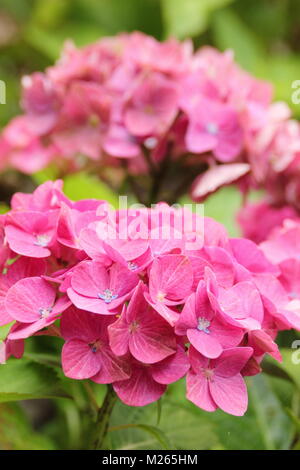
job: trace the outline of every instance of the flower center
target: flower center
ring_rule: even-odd
[[[132,262],[128,262],[127,265],[129,270],[132,271],[136,271],[138,269],[138,265],[136,263]]]
[[[219,130],[219,128],[217,124],[213,122],[208,122],[206,126],[206,129],[209,134],[214,135],[218,134]]]
[[[95,114],[91,114],[89,117],[89,124],[94,127],[96,127],[100,122],[99,116]]]
[[[203,376],[209,381],[212,381],[213,379],[214,373],[213,369],[207,369],[203,368],[202,371]]]
[[[94,342],[89,344],[90,347],[92,352],[95,353],[101,348],[102,344],[103,343],[99,340],[98,340]]]
[[[42,318],[46,318],[51,314],[53,309],[51,308],[53,307],[48,307],[46,308],[41,308],[39,309],[39,313],[41,317]]]
[[[147,149],[151,150],[155,148],[158,142],[158,139],[155,137],[149,137],[144,140],[144,144]]]
[[[295,299],[296,299],[300,296],[299,295],[297,292],[293,291],[292,290],[289,294],[290,298]]]
[[[38,246],[45,247],[47,246],[50,240],[50,237],[48,235],[44,234],[41,234],[36,236],[36,240],[34,244],[34,245]]]
[[[166,294],[160,291],[157,293],[157,300],[161,302],[163,302],[166,296]]]
[[[114,295],[112,291],[109,289],[105,289],[103,293],[98,293],[98,295],[99,299],[104,300],[104,302],[108,304],[110,303],[118,297],[118,295],[116,294]]]
[[[209,329],[211,322],[208,320],[202,317],[200,317],[199,319],[198,317],[198,322],[197,329],[200,331],[202,331],[208,334],[210,333]]]
[[[145,113],[150,115],[154,114],[154,109],[152,105],[148,104],[146,106],[145,104],[144,111]]]
[[[137,321],[133,321],[130,325],[129,328],[129,332],[132,333],[133,333],[137,331],[139,327],[139,323]]]

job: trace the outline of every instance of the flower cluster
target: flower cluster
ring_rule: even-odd
[[[248,203],[240,209],[237,215],[237,220],[242,231],[243,236],[250,239],[256,243],[260,243],[267,239],[272,233],[272,231],[278,229],[283,224],[286,219],[299,220],[299,215],[295,208],[287,205],[281,206],[272,205],[268,200],[262,200],[255,203]]]
[[[162,202],[148,210],[144,207],[114,210],[104,201],[94,200],[71,201],[63,194],[61,181],[43,183],[33,194],[14,194],[11,210],[0,218],[0,305],[0,325],[11,325],[5,344],[5,356],[22,356],[25,339],[33,335],[54,335],[62,338],[62,368],[66,376],[78,380],[88,379],[101,384],[111,384],[123,403],[134,406],[142,406],[159,399],[168,385],[186,376],[188,399],[205,410],[212,411],[218,408],[235,415],[242,415],[247,407],[247,392],[243,376],[259,374],[261,361],[266,352],[280,361],[280,354],[275,341],[278,330],[300,327],[297,315],[291,313],[291,300],[279,280],[280,269],[269,261],[258,246],[246,239],[229,239],[224,228],[212,219],[204,218],[184,208],[173,208]]]
[[[287,106],[282,103],[272,105],[268,120],[252,140],[249,164],[251,165],[251,175],[244,189],[253,188],[263,188],[266,192],[266,199],[256,204],[250,203],[241,209],[238,216],[238,220],[245,236],[256,242],[260,242],[268,238],[273,229],[280,226],[285,219],[292,219],[299,220],[300,212],[299,198],[300,194],[300,125],[297,121],[290,119],[290,111]]]
[[[286,296],[291,300],[288,306],[289,314],[298,329],[300,325],[300,292],[299,279],[300,261],[299,257],[300,239],[300,225],[299,220],[286,219],[281,226],[272,231],[268,239],[261,243],[260,246],[266,256],[279,270],[279,280],[282,287],[278,289],[277,295],[278,301],[285,302]]]
[[[190,40],[180,43],[173,39],[160,43],[153,38],[137,32],[104,39],[78,50],[72,43],[67,43],[58,62],[43,73],[38,72],[23,78],[21,103],[24,114],[13,119],[3,131],[0,143],[0,167],[10,166],[29,174],[42,169],[54,161],[62,173],[88,167],[102,176],[104,169],[110,168],[124,175],[148,174],[150,169],[165,168],[166,159],[172,168],[179,166],[179,185],[183,184],[183,174],[189,174],[184,191],[197,176],[192,188],[192,197],[198,201],[222,185],[231,183],[247,174],[254,150],[262,140],[267,144],[266,130],[276,121],[281,108],[271,105],[272,91],[270,84],[256,79],[237,66],[230,51],[221,53],[210,47],[204,47],[194,52]],[[275,136],[269,136],[268,151],[272,155]]]

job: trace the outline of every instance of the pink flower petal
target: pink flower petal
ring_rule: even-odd
[[[217,406],[227,413],[237,416],[243,416],[247,409],[248,404],[248,400],[247,391],[246,385],[241,375],[237,373],[237,375],[227,378],[219,376],[214,376],[213,380],[209,382],[209,387],[211,395],[213,399]]]

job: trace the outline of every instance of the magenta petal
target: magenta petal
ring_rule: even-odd
[[[78,265],[73,271],[71,282],[72,287],[74,291],[83,296],[87,297],[98,298],[98,294],[102,292],[109,287],[109,277],[107,271],[103,265],[95,261],[87,261]]]
[[[238,374],[232,377],[228,378],[214,375],[214,381],[210,381],[209,386],[212,398],[218,406],[220,408],[227,413],[237,416],[242,416],[246,412],[248,404],[247,388],[243,379],[241,375]]]
[[[90,346],[86,343],[82,341],[77,339],[73,339],[66,342],[63,347],[62,352],[62,363],[64,374],[68,377],[81,380],[83,379],[87,379],[95,375],[99,370],[102,365],[101,359],[99,360],[100,352],[93,353]]]
[[[195,328],[197,325],[197,318],[195,310],[195,293],[192,293],[186,301],[184,305],[183,309],[175,325],[175,330],[176,334],[181,335],[186,335],[187,330],[190,328]]]
[[[245,330],[241,328],[237,328],[228,324],[224,323],[220,321],[215,317],[211,326],[211,331],[214,337],[216,337],[224,349],[231,348],[237,346],[241,341],[245,333]]]
[[[61,320],[61,334],[65,340],[75,339],[79,339],[87,343],[91,343],[103,337],[107,338],[107,334],[106,330],[108,326],[113,320],[109,317],[102,317],[76,308],[73,306],[63,313]]]
[[[11,225],[5,227],[5,231],[10,248],[15,252],[22,255],[35,258],[44,258],[50,256],[51,253],[49,249],[46,247],[36,245],[36,238],[30,233],[26,233],[21,229]]]
[[[190,342],[201,354],[208,358],[217,358],[222,353],[223,349],[218,340],[213,336],[210,333],[208,334],[203,331],[199,331],[196,329],[190,329],[187,331],[187,335]]]
[[[78,309],[87,310],[87,311],[99,314],[106,315],[111,315],[111,312],[109,312],[105,303],[99,299],[97,298],[86,297],[77,293],[71,288],[70,288],[66,290],[69,297],[72,302]]]
[[[138,360],[147,364],[152,364],[158,362],[175,353],[176,347],[176,341],[173,332],[168,323],[160,319],[158,315],[152,313],[152,321],[148,319],[141,323],[140,327],[137,327],[136,331],[132,332],[129,338],[129,348],[132,355]],[[149,311],[148,315],[151,315]],[[155,318],[157,315],[158,319]]]
[[[189,400],[197,406],[207,411],[211,412],[216,411],[217,407],[211,395],[209,388],[208,381],[201,372],[198,374],[193,373],[195,372],[189,371],[187,377],[187,399]]]
[[[240,347],[228,349],[224,351],[220,358],[217,359],[215,369],[215,374],[224,377],[231,377],[235,375],[240,372],[250,358],[253,353],[253,349],[250,347]]]
[[[188,258],[182,255],[165,255],[160,258],[156,258],[153,262],[150,273],[150,280],[149,291],[153,302],[157,301],[162,295],[168,300],[177,301],[184,299],[190,294],[193,283],[193,273],[192,266]]]
[[[14,321],[14,319],[9,315],[5,309],[4,302],[0,300],[0,326],[3,326],[8,324]]]
[[[162,303],[158,302],[152,302],[148,293],[147,294],[146,292],[145,297],[148,302],[153,308],[155,310],[172,326],[174,326],[176,322],[177,322],[179,318],[179,314],[167,306]]]
[[[9,268],[6,276],[11,285],[15,283],[19,280],[28,277],[35,277],[42,276],[46,271],[46,262],[44,259],[26,258],[21,257],[14,262]]]
[[[107,384],[125,380],[130,378],[131,372],[131,368],[130,363],[126,357],[118,357],[114,355],[110,348],[106,346],[102,346],[99,352],[101,355],[101,361],[102,365],[100,371],[96,375],[90,378],[96,383]]]
[[[169,384],[175,382],[183,377],[188,371],[190,367],[189,361],[184,349],[179,346],[175,354],[172,355],[162,361],[151,366],[151,371],[153,379],[157,382],[163,384]]]
[[[189,357],[190,363],[192,368],[195,373],[199,373],[201,372],[203,368],[207,368],[210,360],[198,352],[193,346],[190,346],[189,351]]]
[[[27,324],[29,323],[19,323],[11,332],[8,337],[12,340],[15,340],[28,338],[44,328],[45,328],[55,322],[56,318],[57,317],[53,317],[45,319],[41,319],[33,323]]]
[[[112,350],[116,355],[120,356],[124,355],[128,352],[129,348],[129,339],[130,337],[129,326],[124,317],[125,313],[123,312],[120,318],[108,327],[109,339],[110,346]]]
[[[129,271],[127,267],[120,264],[115,263],[110,270],[110,282],[109,287],[114,294],[115,292],[118,296],[117,302],[120,297],[124,296],[134,289],[137,285],[139,281],[137,274]]]
[[[6,309],[13,318],[23,323],[31,323],[40,319],[41,317],[41,309],[48,309],[52,308],[56,297],[56,293],[52,286],[43,279],[36,277],[26,278],[19,281],[9,289],[5,303]]]
[[[117,382],[112,385],[119,398],[126,404],[130,406],[144,406],[158,400],[162,396],[166,389],[166,386],[158,383],[151,376],[150,368],[146,368],[141,366],[136,366],[133,371],[131,377],[127,380]]]

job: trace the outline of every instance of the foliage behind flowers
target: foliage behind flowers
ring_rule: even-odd
[[[12,210],[1,218],[1,325],[12,324],[5,340],[6,356],[22,357],[25,340],[33,335],[59,336],[65,341],[62,350],[62,368],[66,376],[78,380],[90,379],[99,384],[112,384],[117,395],[126,405],[143,406],[159,399],[168,385],[186,375],[187,381],[187,398],[208,412],[220,408],[230,414],[243,415],[247,408],[247,390],[242,376],[259,374],[261,358],[267,353],[280,361],[281,357],[275,341],[278,330],[300,327],[298,315],[294,312],[289,298],[277,278],[280,272],[254,243],[244,239],[229,239],[224,228],[212,219],[204,218],[200,246],[195,229],[198,215],[162,203],[151,209],[121,209],[114,214],[105,201],[83,200],[75,203],[64,197],[61,181],[43,183],[32,195],[16,194],[12,200]],[[107,237],[107,229],[112,219],[116,221],[116,237]],[[191,228],[189,232],[180,230],[183,217],[187,218]],[[282,294],[280,302],[276,296],[280,287]]]

